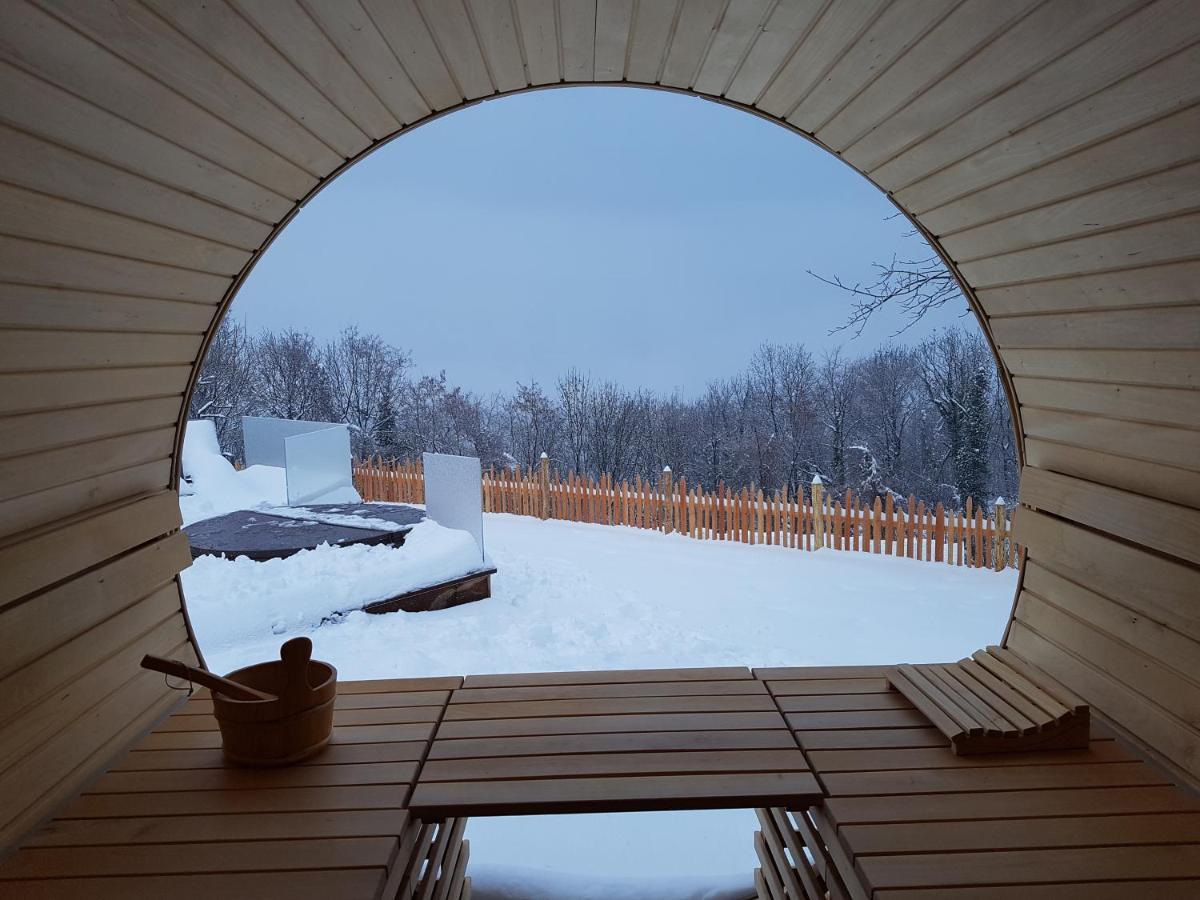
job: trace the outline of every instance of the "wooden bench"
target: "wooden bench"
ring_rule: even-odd
[[[417,772],[452,690],[462,683],[458,677],[340,683],[336,706],[333,742],[319,755],[297,766],[252,771],[225,764],[211,701],[201,691],[141,741],[55,819],[28,837],[23,846],[0,866],[0,896],[36,900],[168,897],[172,900],[246,900],[280,896],[295,900],[459,900],[470,896],[463,818],[428,824],[413,816],[406,806]]]
[[[467,815],[804,805],[820,802],[821,789],[764,684],[743,667],[415,679],[340,683],[333,741],[321,754],[293,767],[259,770],[232,767],[225,762],[211,700],[201,691],[132,748],[53,821],[31,835],[21,849],[0,865],[0,896],[62,900],[148,896],[187,900],[283,897],[328,900],[458,900],[471,894],[465,831]]]
[[[1058,749],[1082,749],[1088,747],[1090,712],[1087,704],[1060,686],[1050,686],[1010,651],[992,646],[954,664],[901,665],[888,671],[888,683],[902,694],[946,736],[954,753],[961,755]]]
[[[779,804],[819,803],[821,790],[765,686],[744,667],[470,676],[452,697],[414,791],[409,809],[426,820],[473,815],[505,815],[753,807],[774,796]]]
[[[770,668],[757,670],[784,713],[825,792],[823,804],[760,811],[760,896],[774,900],[809,898],[983,900],[1112,900],[1145,896],[1170,900],[1200,897],[1200,797],[1096,721],[1087,748],[961,757],[950,748],[944,734],[889,684],[890,667]],[[1039,672],[1038,683],[1060,688]]]
[[[470,894],[466,816],[756,806],[761,828],[753,839],[761,864],[755,875],[760,895],[778,900],[839,900],[1106,898],[1152,895],[1158,900],[1200,896],[1200,798],[1096,723],[1086,749],[960,756],[924,714],[888,683],[892,667],[758,669],[729,668],[505,675],[342,683],[337,701],[334,742],[320,754],[294,768],[249,771],[225,765],[210,701],[200,694],[187,702],[0,866],[0,896],[40,899],[163,897],[180,900],[285,896],[305,900],[457,900]],[[1052,680],[1030,674],[1060,697]]]

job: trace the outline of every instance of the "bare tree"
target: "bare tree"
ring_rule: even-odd
[[[348,328],[325,346],[322,359],[329,397],[331,415],[334,420],[351,426],[352,446],[359,455],[372,455],[379,449],[380,441],[379,427],[382,422],[394,428],[393,399],[410,364],[407,355],[386,343],[377,335],[363,335],[355,328]]]
[[[545,394],[535,381],[528,385],[518,384],[516,394],[504,403],[510,452],[515,460],[527,469],[533,468],[543,452],[553,459],[557,456],[563,424],[563,418],[554,402]]]
[[[880,484],[890,487],[902,483],[902,468],[905,459],[910,421],[918,402],[915,391],[918,384],[917,361],[911,349],[887,345],[877,349],[859,363],[858,391],[862,405],[869,412],[860,423],[861,444],[870,448],[871,462]]]
[[[609,382],[596,383],[576,370],[568,372],[549,395],[536,384],[518,385],[513,395],[482,398],[448,382],[446,376],[410,376],[407,355],[378,336],[350,329],[322,347],[301,331],[266,332],[254,340],[230,322],[213,341],[191,408],[192,415],[215,419],[224,452],[237,454],[236,418],[248,414],[342,421],[354,426],[356,451],[411,458],[430,451],[478,456],[485,465],[535,466],[542,451],[550,454],[559,468],[593,476],[658,478],[665,463],[691,484],[785,490],[793,497],[819,472],[836,492],[851,486],[866,494],[918,494],[927,500],[956,504],[971,495],[979,502],[1016,493],[1017,464],[1006,399],[985,341],[979,333],[956,327],[936,333],[915,348],[887,346],[856,360],[838,350],[818,362],[799,344],[763,344],[738,373],[709,383],[701,397],[663,396]]]
[[[736,417],[736,405],[734,401],[734,389],[728,380],[709,382],[703,396],[697,403],[698,410],[695,448],[693,457],[695,461],[690,468],[701,483],[713,488],[721,481],[731,481],[737,465],[736,457],[740,450],[734,436],[734,421]]]
[[[650,436],[646,427],[646,398],[628,391],[612,382],[605,382],[589,392],[587,404],[586,447],[586,459],[593,471],[611,474],[619,479],[631,473],[636,440],[639,435]]]
[[[189,419],[207,419],[213,422],[221,446],[230,455],[236,458],[241,456],[241,417],[251,412],[255,407],[254,388],[255,374],[252,341],[243,326],[230,318],[225,318],[210,344],[201,373],[192,395],[189,410]]]
[[[331,417],[331,400],[328,382],[322,363],[320,350],[311,334],[289,329],[280,333],[264,332],[255,343],[254,352],[256,363],[257,411],[261,415],[292,419],[324,420]]]
[[[821,413],[824,419],[828,466],[825,477],[837,491],[843,490],[849,482],[849,464],[848,453],[851,433],[858,428],[858,367],[847,363],[842,357],[839,349],[826,354],[818,374],[822,400]]]
[[[988,430],[986,426],[991,398],[988,388],[995,377],[995,369],[990,352],[981,335],[957,329],[944,329],[921,343],[916,351],[921,379],[926,399],[939,418],[941,432],[939,470],[944,470],[954,493],[950,500],[961,505],[971,496],[977,503],[986,503],[990,499],[985,491],[988,480],[987,452]]]
[[[568,467],[577,472],[584,472],[587,435],[588,404],[591,391],[590,379],[574,368],[560,378],[557,386],[563,415],[566,458]]]

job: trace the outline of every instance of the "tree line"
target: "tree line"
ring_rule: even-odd
[[[449,383],[444,373],[434,376],[414,372],[410,354],[354,327],[325,342],[293,329],[252,333],[228,318],[213,339],[191,402],[190,417],[213,419],[223,451],[234,460],[242,456],[240,416],[257,415],[347,423],[356,455],[406,459],[426,451],[478,456],[485,467],[533,467],[544,452],[560,470],[618,479],[656,478],[665,466],[705,487],[784,489],[793,497],[818,475],[835,493],[851,488],[867,499],[892,493],[961,508],[968,496],[987,507],[995,497],[1016,499],[1018,475],[1011,417],[991,352],[979,332],[961,327],[945,329],[913,345],[886,345],[855,359],[838,350],[817,357],[800,344],[762,344],[736,374],[710,381],[698,396],[664,395],[568,371],[552,385],[517,384],[511,392],[482,396]]]

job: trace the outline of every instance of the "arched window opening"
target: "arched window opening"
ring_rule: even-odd
[[[183,576],[193,625],[212,668],[223,671],[265,657],[289,634],[306,633],[347,678],[384,678],[473,672],[721,666],[835,665],[943,657],[994,641],[1008,616],[1017,575],[1006,512],[1016,501],[1017,451],[1007,396],[990,347],[952,275],[886,197],[838,160],[783,130],[728,108],[670,94],[600,88],[534,93],[487,103],[431,123],[355,165],[302,209],[250,275],[212,342],[190,406],[196,435],[185,450],[182,506],[190,529],[238,510],[285,518],[282,528],[347,524],[339,509],[296,512],[278,469],[254,463],[241,430],[243,415],[346,424],[355,461],[355,485],[364,500],[422,505],[424,452],[476,457],[481,461],[488,599],[434,612],[373,616],[361,611],[472,572],[469,541],[419,525],[402,546],[323,546],[270,562],[202,556]],[[750,843],[733,840],[704,862],[645,851],[664,827],[695,836],[751,831],[752,813],[734,812],[627,816],[616,841],[608,818],[472,820],[476,863],[512,858],[514,841],[548,849],[529,863],[587,873],[589,863],[562,842],[589,848],[593,869],[641,876],[691,867],[702,876],[749,870]]]

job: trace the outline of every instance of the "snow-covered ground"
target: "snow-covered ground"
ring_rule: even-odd
[[[221,672],[274,656],[281,641],[298,632],[312,636],[315,656],[334,662],[344,679],[548,670],[733,665],[761,666],[851,664],[954,658],[1000,638],[1013,596],[1016,573],[970,570],[889,557],[708,542],[626,528],[556,522],[506,515],[486,515],[488,554],[497,569],[491,599],[440,612],[375,616],[353,611],[337,622],[320,625],[319,608],[347,609],[371,599],[405,563],[404,553],[417,547],[322,548],[270,563],[204,559],[182,574],[189,607],[210,667]],[[516,898],[738,897],[748,895],[755,860],[750,839],[756,823],[750,810],[472,820],[469,827],[476,896]]]

